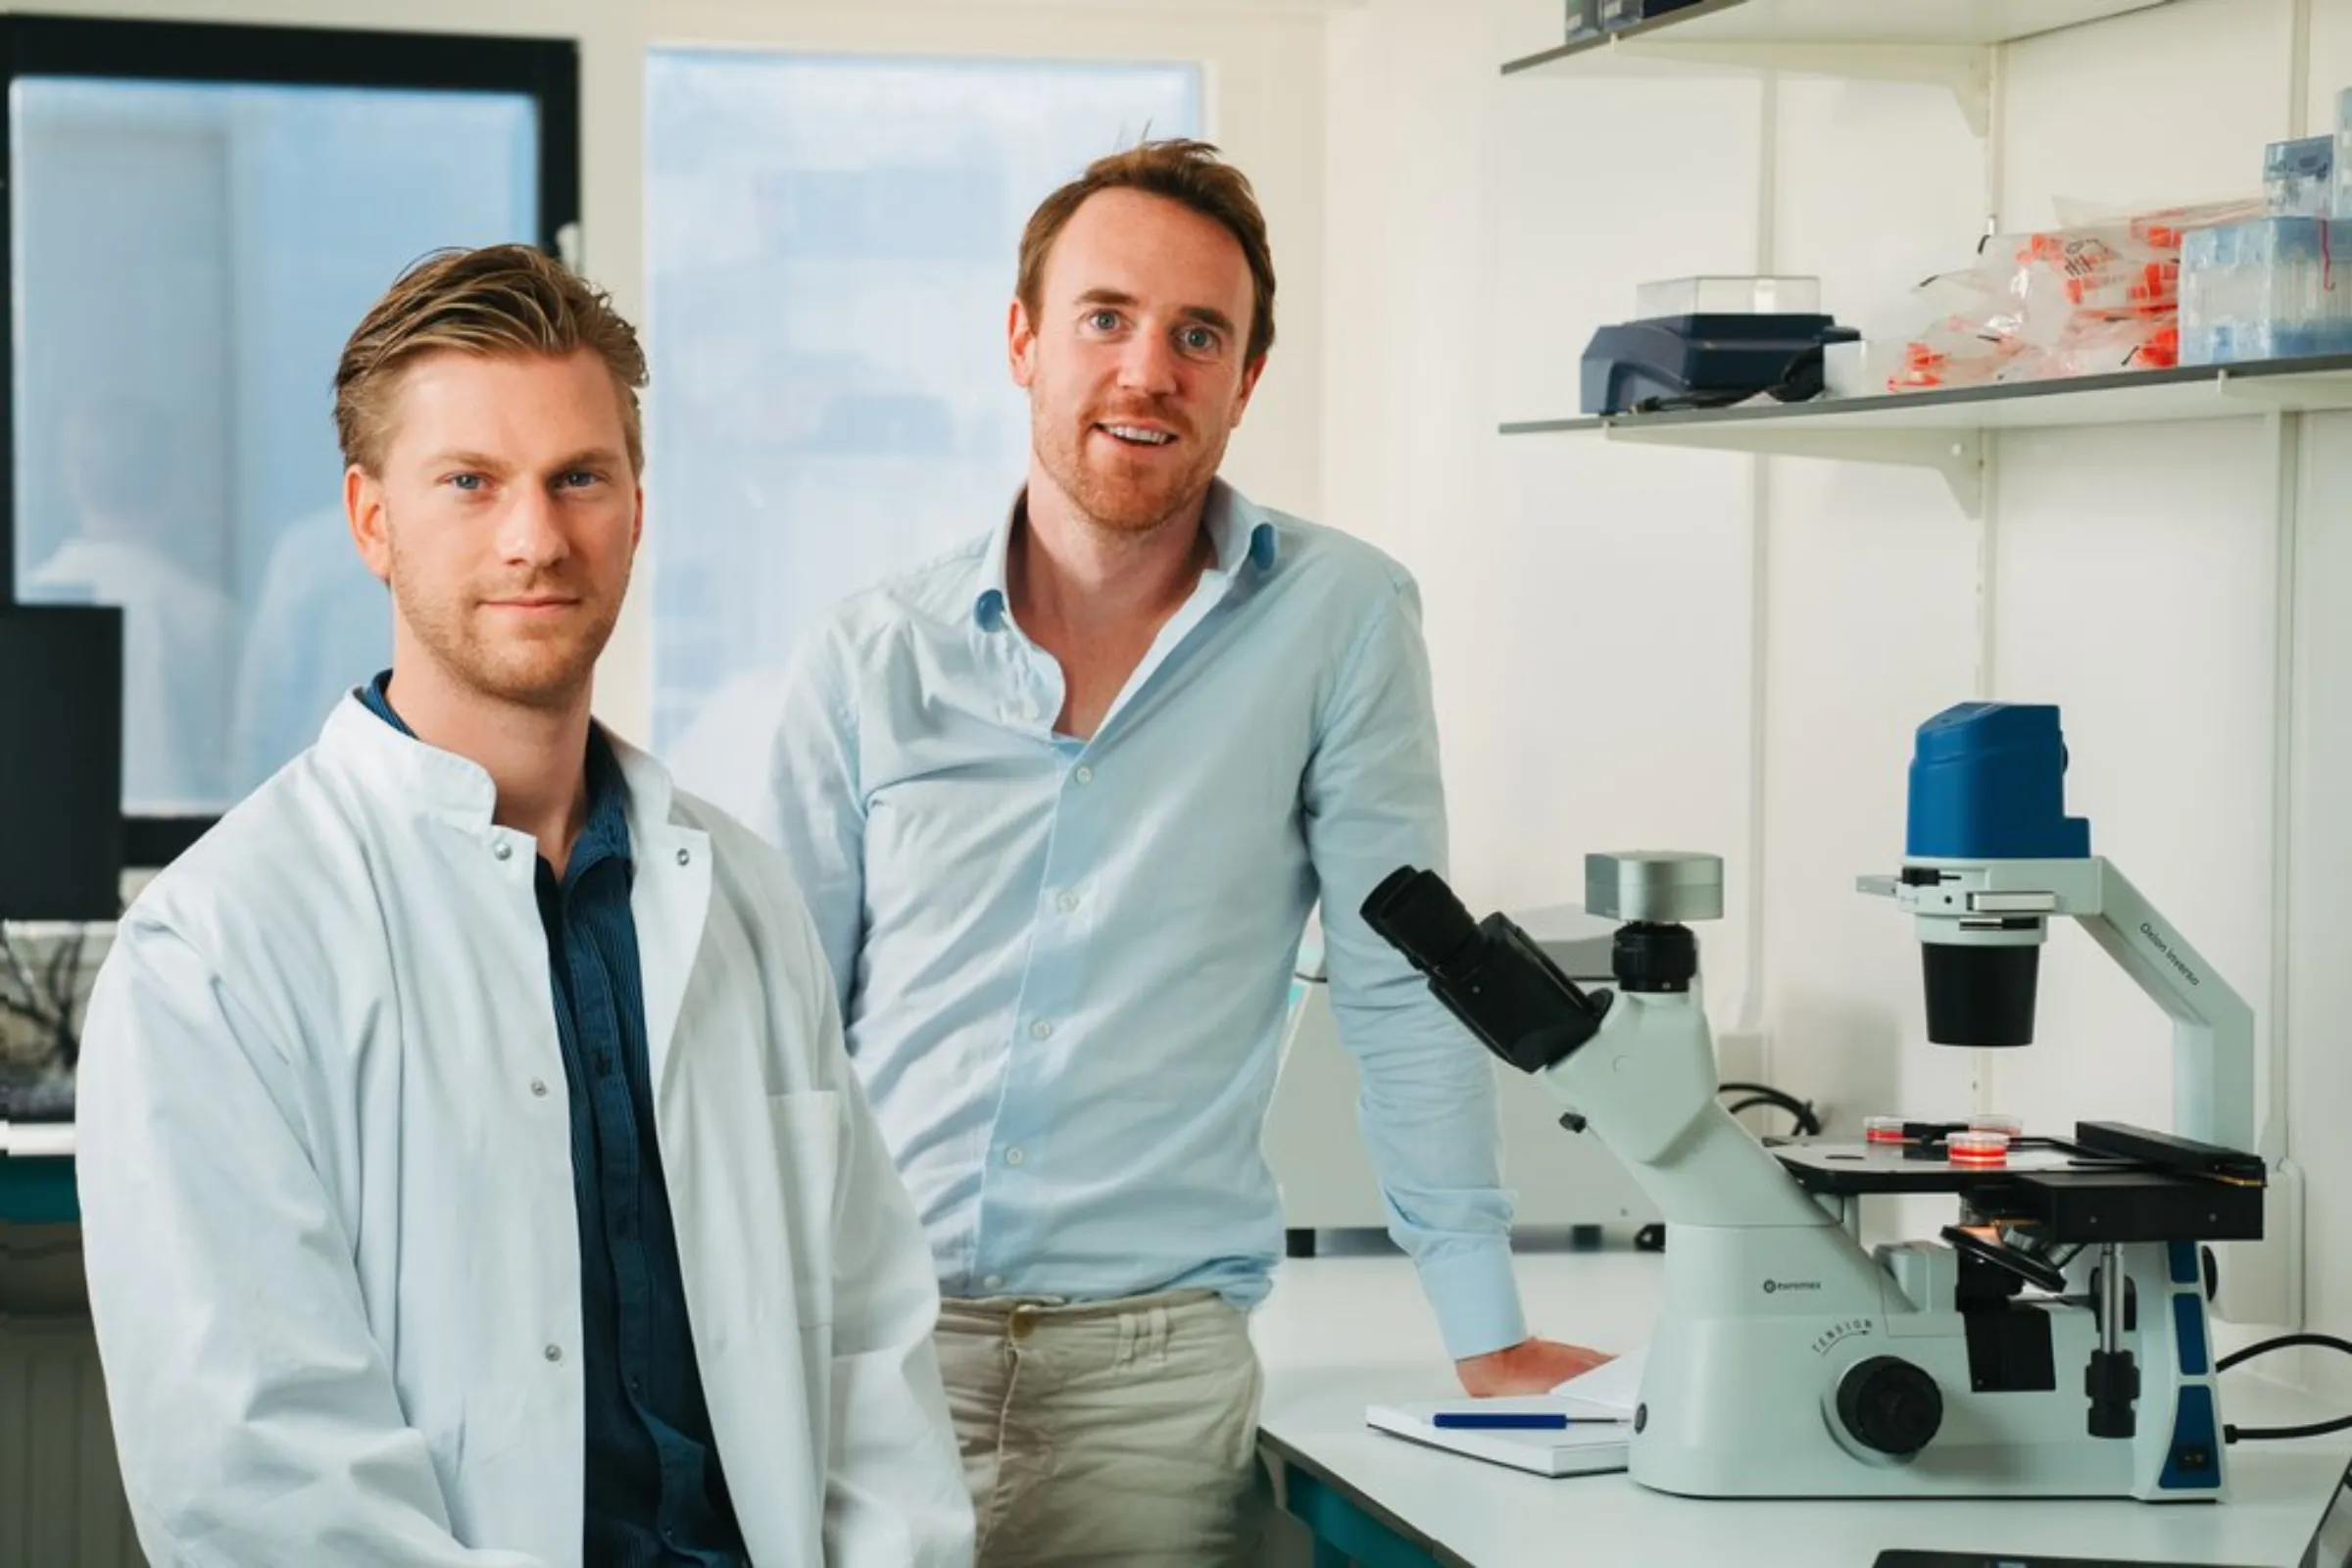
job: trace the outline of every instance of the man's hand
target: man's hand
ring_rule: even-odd
[[[1613,1358],[1609,1355],[1584,1348],[1532,1337],[1521,1343],[1491,1353],[1460,1359],[1456,1364],[1460,1381],[1467,1394],[1477,1397],[1545,1394],[1564,1381]]]

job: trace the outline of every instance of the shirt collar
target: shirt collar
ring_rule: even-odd
[[[496,795],[487,773],[469,760],[422,743],[393,706],[388,693],[393,671],[386,669],[353,694],[358,702],[408,744],[395,743],[401,771],[429,786],[425,795],[470,814],[478,809],[486,816]],[[590,723],[586,759],[588,817],[568,863],[576,868],[608,857],[628,860],[630,853],[628,810],[630,794],[622,758],[599,723]],[[341,726],[330,720],[329,737]]]
[[[1203,524],[1211,538],[1215,560],[1208,569],[1229,580],[1237,576],[1245,563],[1262,572],[1271,568],[1278,555],[1278,531],[1269,516],[1221,478],[1212,480],[1205,503]],[[1026,515],[1026,489],[1014,499],[1005,518],[994,531],[983,559],[979,589],[974,602],[974,621],[982,631],[995,631],[1004,625],[1008,604],[1007,561],[1011,537]]]
[[[359,699],[369,710],[404,736],[415,740],[415,732],[398,713],[391,704],[388,693],[392,672],[388,669],[379,672],[366,687],[357,692]]]
[[[585,768],[588,797],[588,818],[567,861],[566,876],[575,876],[586,867],[608,858],[626,863],[631,858],[627,809],[628,798],[619,763],[600,725],[590,722]]]

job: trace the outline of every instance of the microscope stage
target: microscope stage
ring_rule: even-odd
[[[2055,1147],[2012,1148],[2002,1168],[1958,1165],[1919,1145],[1896,1148],[1826,1140],[1766,1139],[1765,1146],[1808,1192],[1840,1197],[1928,1193],[1958,1194],[1984,1219],[2033,1226],[2053,1243],[2257,1240],[2262,1236],[2263,1188],[2257,1183],[2184,1175],[2136,1162],[2089,1156]]]
[[[2082,1155],[2058,1148],[2011,1148],[2003,1167],[1956,1165],[1942,1154],[1941,1145],[1874,1145],[1844,1140],[1766,1137],[1764,1145],[1807,1191],[1843,1196],[1917,1193],[1956,1193],[2028,1172],[2117,1169],[2118,1161]]]

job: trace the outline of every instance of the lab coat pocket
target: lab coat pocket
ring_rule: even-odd
[[[783,1199],[796,1314],[802,1328],[822,1327],[832,1322],[834,1294],[835,1213],[843,1108],[838,1091],[808,1091],[768,1097],[777,1147],[778,1166],[784,1185]]]

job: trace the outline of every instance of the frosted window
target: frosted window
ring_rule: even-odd
[[[1144,138],[1200,133],[1200,73],[1183,65],[902,60],[657,50],[648,67],[651,397],[648,547],[654,556],[655,744],[690,779],[736,773],[745,760],[721,756],[759,716],[789,648],[825,606],[984,530],[1002,517],[1026,468],[1028,405],[1006,375],[1004,335],[1021,227],[1038,202],[1099,156]]]
[[[125,609],[124,808],[133,815],[216,814],[313,740],[335,698],[389,661],[387,596],[360,564],[344,524],[329,385],[344,338],[402,268],[436,247],[532,239],[537,226],[536,106],[521,95],[24,77],[11,85],[16,587],[23,601],[114,603]]]

